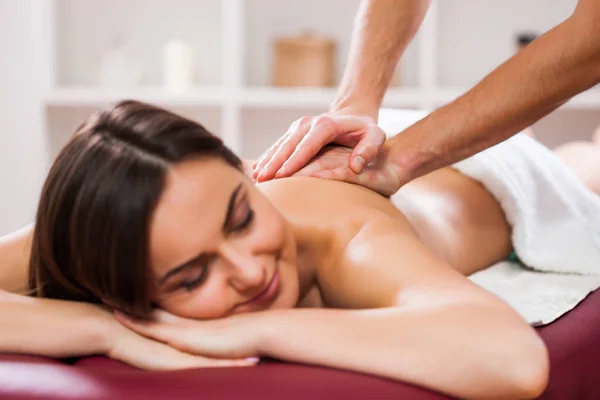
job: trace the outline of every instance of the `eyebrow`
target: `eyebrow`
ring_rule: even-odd
[[[177,274],[195,264],[206,257],[206,255],[201,253],[197,256],[171,269],[164,275],[159,279],[158,284],[161,285],[168,279],[174,275]],[[226,215],[223,225],[222,229],[226,230],[227,226],[230,225],[230,220],[233,214],[233,210],[236,203],[237,198],[244,184],[240,183],[236,187],[233,191],[230,197],[227,208]]]

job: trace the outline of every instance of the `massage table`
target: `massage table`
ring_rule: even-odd
[[[271,361],[252,367],[195,369],[153,372],[143,371],[104,357],[97,356],[71,360],[55,360],[36,356],[0,354],[0,399],[144,399],[153,398],[176,399],[287,399],[408,399],[429,400],[450,399],[444,395],[408,384],[356,373],[319,367]],[[551,361],[550,384],[540,399],[600,399],[600,290],[590,295],[574,309],[551,324],[537,329],[548,346]]]

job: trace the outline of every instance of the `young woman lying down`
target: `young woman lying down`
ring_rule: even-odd
[[[102,354],[146,369],[162,369],[207,366],[254,365],[258,356],[346,369],[413,383],[464,398],[528,398],[538,396],[546,386],[549,366],[545,346],[534,330],[512,308],[464,277],[506,258],[511,254],[510,228],[498,203],[481,185],[448,167],[411,182],[390,200],[364,188],[328,180],[296,177],[256,185],[244,174],[241,160],[199,124],[164,110],[134,101],[125,101],[93,115],[83,123],[55,161],[44,185],[33,231],[27,228],[4,239],[0,246],[0,351],[60,357]]]

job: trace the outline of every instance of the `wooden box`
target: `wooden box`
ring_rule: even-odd
[[[273,85],[284,87],[318,87],[335,85],[335,67],[336,41],[311,34],[305,34],[300,36],[282,37],[275,40],[274,45]]]

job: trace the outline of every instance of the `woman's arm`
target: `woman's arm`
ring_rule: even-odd
[[[28,267],[31,250],[31,244],[33,223],[15,232],[0,238],[0,291],[3,290],[14,293],[24,293],[27,289],[27,281]]]
[[[508,306],[435,258],[417,239],[395,227],[374,223],[359,234],[347,248],[347,262],[340,268],[334,267],[321,273],[318,280],[325,302],[341,309],[285,309],[246,314],[213,321],[190,321],[157,312],[157,322],[142,322],[118,318],[127,326],[145,335],[163,341],[186,351],[218,357],[264,355],[285,360],[353,370],[413,383],[463,398],[530,398],[538,396],[547,385],[548,361],[545,346],[534,330]]]
[[[27,292],[27,278],[29,258],[31,251],[32,225],[29,225],[11,234],[0,238],[0,319],[2,323],[0,327],[0,352],[25,353],[54,357],[62,357],[103,353],[106,346],[105,336],[106,330],[102,329],[101,318],[102,311],[97,307],[90,304],[27,297],[15,294]]]
[[[0,291],[0,319],[2,323],[0,327],[0,352],[9,353],[22,353],[53,357],[82,356],[92,354],[105,354],[107,349],[108,335],[108,326],[104,323],[102,314],[107,313],[96,306],[85,303],[64,301],[27,297]]]
[[[38,298],[31,298],[0,291],[0,353],[9,353],[30,354],[58,358],[101,354],[143,369],[160,370],[202,367],[253,366],[259,360],[251,359],[213,359],[184,353],[169,346],[141,336],[118,324],[111,312],[95,305],[84,303]]]
[[[438,390],[463,398],[530,398],[539,396],[547,384],[548,362],[545,346],[533,329],[505,304],[438,260],[413,236],[398,234],[398,230],[375,224],[363,230],[348,247],[348,265],[325,272],[319,281],[326,301],[346,308],[371,308],[363,310],[302,309],[266,312],[261,323],[266,332],[259,343],[260,351],[270,356],[290,360],[350,369],[401,380]]]
[[[140,336],[118,324],[111,312],[99,306],[87,303],[21,296],[14,292],[26,292],[28,266],[31,249],[31,225],[0,239],[0,353],[11,353],[30,354],[57,358],[98,354],[102,354],[143,369],[173,369],[191,367],[220,366],[243,366],[252,365],[257,361],[251,360],[216,360],[184,353],[158,342]]]

